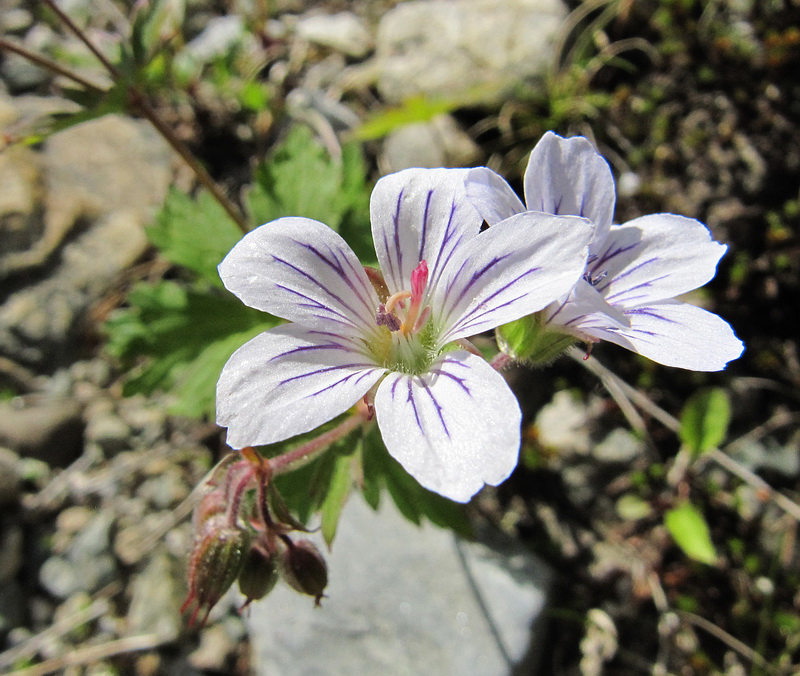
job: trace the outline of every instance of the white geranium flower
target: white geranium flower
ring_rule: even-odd
[[[740,356],[744,347],[725,320],[698,307],[674,299],[701,286],[714,277],[717,264],[728,247],[712,240],[708,229],[696,220],[671,214],[656,214],[637,218],[621,225],[611,225],[615,204],[615,186],[609,166],[585,137],[563,138],[548,131],[533,149],[524,178],[527,208],[503,179],[486,167],[469,171],[466,188],[470,201],[490,225],[516,214],[536,212],[586,217],[595,225],[585,272],[572,291],[543,310],[546,325],[590,343],[608,340],[664,365],[699,371],[716,371]]]
[[[461,348],[458,341],[541,309],[571,289],[584,272],[591,227],[585,219],[528,213],[515,215],[480,233],[482,219],[464,197],[466,170],[433,170],[411,169],[381,179],[371,197],[372,232],[382,273],[371,280],[348,245],[327,225],[305,218],[283,218],[257,228],[242,239],[218,267],[225,286],[247,304],[292,322],[260,334],[234,353],[222,372],[217,389],[217,422],[228,429],[228,443],[235,448],[277,442],[311,430],[342,413],[370,392],[386,448],[424,486],[454,500],[466,501],[485,484],[497,485],[509,475],[518,460],[521,410],[501,375],[477,355]]]

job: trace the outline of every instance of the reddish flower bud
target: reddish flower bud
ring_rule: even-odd
[[[201,609],[207,609],[201,623],[205,622],[210,611],[240,574],[250,542],[250,536],[246,531],[228,525],[223,515],[210,516],[205,522],[190,557],[188,569],[189,593],[181,609],[182,613],[195,601],[196,606],[190,619],[190,624],[194,624]]]
[[[277,556],[268,554],[252,546],[245,556],[242,568],[238,578],[238,585],[241,592],[247,599],[245,607],[253,601],[262,599],[273,589],[279,577],[278,570]]]
[[[280,559],[283,578],[296,591],[315,597],[315,602],[318,606],[328,582],[327,566],[322,555],[316,546],[310,540],[301,540],[295,543],[286,538],[287,549],[282,552]]]

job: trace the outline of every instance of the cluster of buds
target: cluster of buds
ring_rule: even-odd
[[[318,606],[327,583],[327,566],[318,548],[308,539],[292,540],[289,533],[307,530],[292,518],[271,482],[271,469],[268,461],[250,447],[226,457],[215,469],[193,514],[195,540],[188,567],[189,593],[182,607],[182,613],[193,607],[189,624],[194,624],[202,611],[201,624],[205,622],[211,610],[235,581],[246,598],[245,606],[266,596],[274,587],[281,576],[294,590],[314,597]]]

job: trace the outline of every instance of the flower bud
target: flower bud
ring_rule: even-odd
[[[241,592],[247,599],[245,607],[253,601],[262,599],[273,589],[279,577],[278,570],[277,556],[267,554],[252,546],[246,555],[238,579],[238,585]]]
[[[315,597],[315,602],[318,606],[328,582],[327,566],[323,557],[316,546],[310,540],[301,540],[295,543],[287,539],[286,543],[288,547],[281,555],[280,559],[283,578],[296,591]]]
[[[201,609],[206,607],[206,612],[201,624],[205,622],[209,612],[236,579],[241,571],[251,539],[246,531],[228,525],[221,514],[209,518],[204,524],[190,558],[188,569],[189,593],[181,609],[182,613],[195,601],[196,607],[190,619],[190,624],[194,624]]]

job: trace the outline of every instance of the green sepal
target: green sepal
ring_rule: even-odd
[[[539,312],[501,326],[496,329],[497,341],[501,351],[518,361],[526,362],[533,365],[545,365],[553,361],[569,347],[578,341],[576,337],[557,330],[547,325],[543,313]]]

